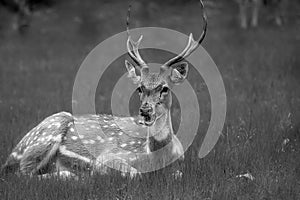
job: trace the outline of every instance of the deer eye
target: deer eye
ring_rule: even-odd
[[[140,94],[144,92],[145,92],[146,88],[145,90],[145,86],[142,85],[140,86],[136,89]]]
[[[141,87],[139,87],[135,90],[139,93],[142,93],[142,91]]]
[[[169,89],[168,87],[163,87],[161,91],[161,94],[165,94],[168,93]]]

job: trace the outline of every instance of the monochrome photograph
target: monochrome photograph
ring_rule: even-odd
[[[300,200],[300,0],[43,0],[0,0],[0,199],[7,200]]]

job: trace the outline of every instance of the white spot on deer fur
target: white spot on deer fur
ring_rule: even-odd
[[[135,144],[135,141],[130,141],[130,145],[131,145]]]
[[[70,127],[73,125],[73,122],[69,122],[67,126]]]
[[[141,144],[141,141],[137,141],[138,144]]]
[[[95,138],[98,140],[102,140],[102,137],[98,136]]]
[[[112,127],[116,127],[117,125],[112,123],[110,126]]]
[[[17,155],[16,158],[18,159],[20,159],[24,156],[22,155]]]
[[[57,128],[60,128],[61,127],[61,123],[59,122],[58,122],[55,124]]]
[[[89,127],[93,129],[97,127],[95,125],[91,125],[91,126]]]
[[[48,135],[47,137],[47,141],[49,141],[54,137],[52,135]]]
[[[139,132],[135,132],[136,135],[139,135]]]
[[[73,140],[77,140],[79,138],[75,136],[71,136],[72,141]]]
[[[85,130],[89,131],[90,129],[91,128],[85,127]]]
[[[46,128],[50,129],[52,126],[52,124],[51,124]]]
[[[11,155],[16,158],[17,157],[17,153],[15,152],[14,151]]]
[[[51,119],[48,121],[53,122],[55,121],[55,119]]]
[[[70,132],[75,132],[74,128],[70,128],[70,130],[69,128]]]
[[[79,138],[82,139],[84,138],[84,135],[79,135]]]
[[[105,128],[106,128],[109,126],[107,125],[102,126]]]
[[[94,144],[96,142],[93,140],[88,141],[91,143],[89,144]]]
[[[83,142],[82,140],[83,144],[88,144],[90,142],[87,140],[83,140]]]
[[[136,158],[134,157],[130,157],[129,160],[132,161],[136,160]]]
[[[119,136],[123,135],[123,132],[119,132],[118,134]]]
[[[134,121],[135,119],[132,117],[130,117],[130,120]]]
[[[62,136],[60,135],[56,135],[58,136],[53,137],[53,141],[60,142],[62,141]]]
[[[114,138],[115,137],[110,137],[109,136],[108,141],[112,141]]]
[[[127,145],[128,144],[124,143],[119,146],[123,147],[126,147]]]
[[[45,136],[47,133],[48,132],[44,132],[43,131],[42,136]]]

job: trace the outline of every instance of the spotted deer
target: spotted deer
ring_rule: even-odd
[[[250,24],[253,28],[258,26],[259,16],[260,10],[263,9],[263,6],[269,8],[268,10],[271,12],[272,18],[274,18],[276,25],[281,26],[283,23],[283,17],[285,10],[287,6],[288,0],[234,0],[238,3],[239,7],[239,11],[240,27],[246,29],[248,26],[248,16],[250,19]],[[250,14],[248,13],[250,10]]]
[[[171,112],[172,99],[171,90],[172,87],[181,83],[187,78],[188,72],[188,63],[183,60],[192,53],[201,43],[206,35],[207,25],[207,20],[204,10],[202,16],[204,23],[202,32],[199,38],[195,41],[191,33],[186,46],[181,53],[168,61],[160,67],[160,72],[156,73],[149,72],[149,67],[142,58],[139,52],[139,45],[142,39],[142,35],[136,42],[131,39],[129,28],[129,22],[130,10],[129,8],[127,20],[127,31],[128,35],[127,46],[128,53],[134,64],[125,59],[125,65],[128,71],[128,76],[137,86],[137,90],[139,93],[141,105],[139,109],[139,116],[135,117],[122,117],[105,114],[94,115],[90,114],[75,116],[66,112],[61,112],[53,115],[47,118],[27,133],[17,145],[9,156],[3,168],[4,172],[14,171],[18,171],[24,174],[43,174],[66,171],[76,174],[82,172],[106,172],[107,166],[117,168],[126,173],[128,172],[132,175],[141,172],[140,164],[150,161],[150,164],[159,165],[164,165],[156,163],[174,159],[183,158],[184,154],[183,146],[175,134],[172,127]],[[200,1],[201,9],[205,10],[202,1]],[[159,150],[162,154],[158,154]]]

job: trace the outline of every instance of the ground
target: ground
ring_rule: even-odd
[[[0,199],[146,199],[235,199],[239,200],[258,199],[300,199],[300,99],[299,20],[292,18],[282,27],[277,27],[267,20],[263,20],[259,28],[247,30],[239,30],[234,14],[238,8],[231,4],[218,9],[210,8],[208,33],[203,45],[217,64],[225,84],[228,102],[226,122],[221,136],[214,149],[204,159],[199,159],[197,155],[204,134],[208,126],[210,114],[210,103],[207,88],[203,80],[199,80],[195,73],[190,73],[188,79],[195,90],[200,101],[201,122],[195,141],[186,153],[186,160],[182,163],[176,163],[162,170],[144,175],[131,180],[118,174],[104,175],[67,181],[54,178],[43,180],[14,175],[0,178]],[[125,30],[125,21],[128,2],[124,1],[81,2],[77,0],[58,2],[50,8],[42,8],[34,13],[31,26],[26,33],[20,34],[11,30],[9,24],[11,14],[1,8],[0,39],[0,164],[4,163],[11,150],[25,134],[47,116],[60,111],[71,111],[71,103],[73,84],[79,66],[90,50],[109,36]],[[132,8],[132,27],[140,26],[155,26],[171,28],[187,34],[193,32],[195,36],[201,32],[201,15],[197,6],[190,1],[183,5],[162,3],[161,8],[155,4],[145,7],[138,1]],[[111,90],[118,77],[125,73],[124,56],[115,61],[107,72],[113,75],[103,77],[97,91],[96,103],[98,113],[109,113]],[[141,51],[146,61],[163,62],[171,54],[151,50]],[[172,169],[181,169],[184,175],[180,180],[171,175]],[[178,104],[173,111],[174,128],[178,127]],[[251,174],[255,179],[238,176],[243,174]]]

